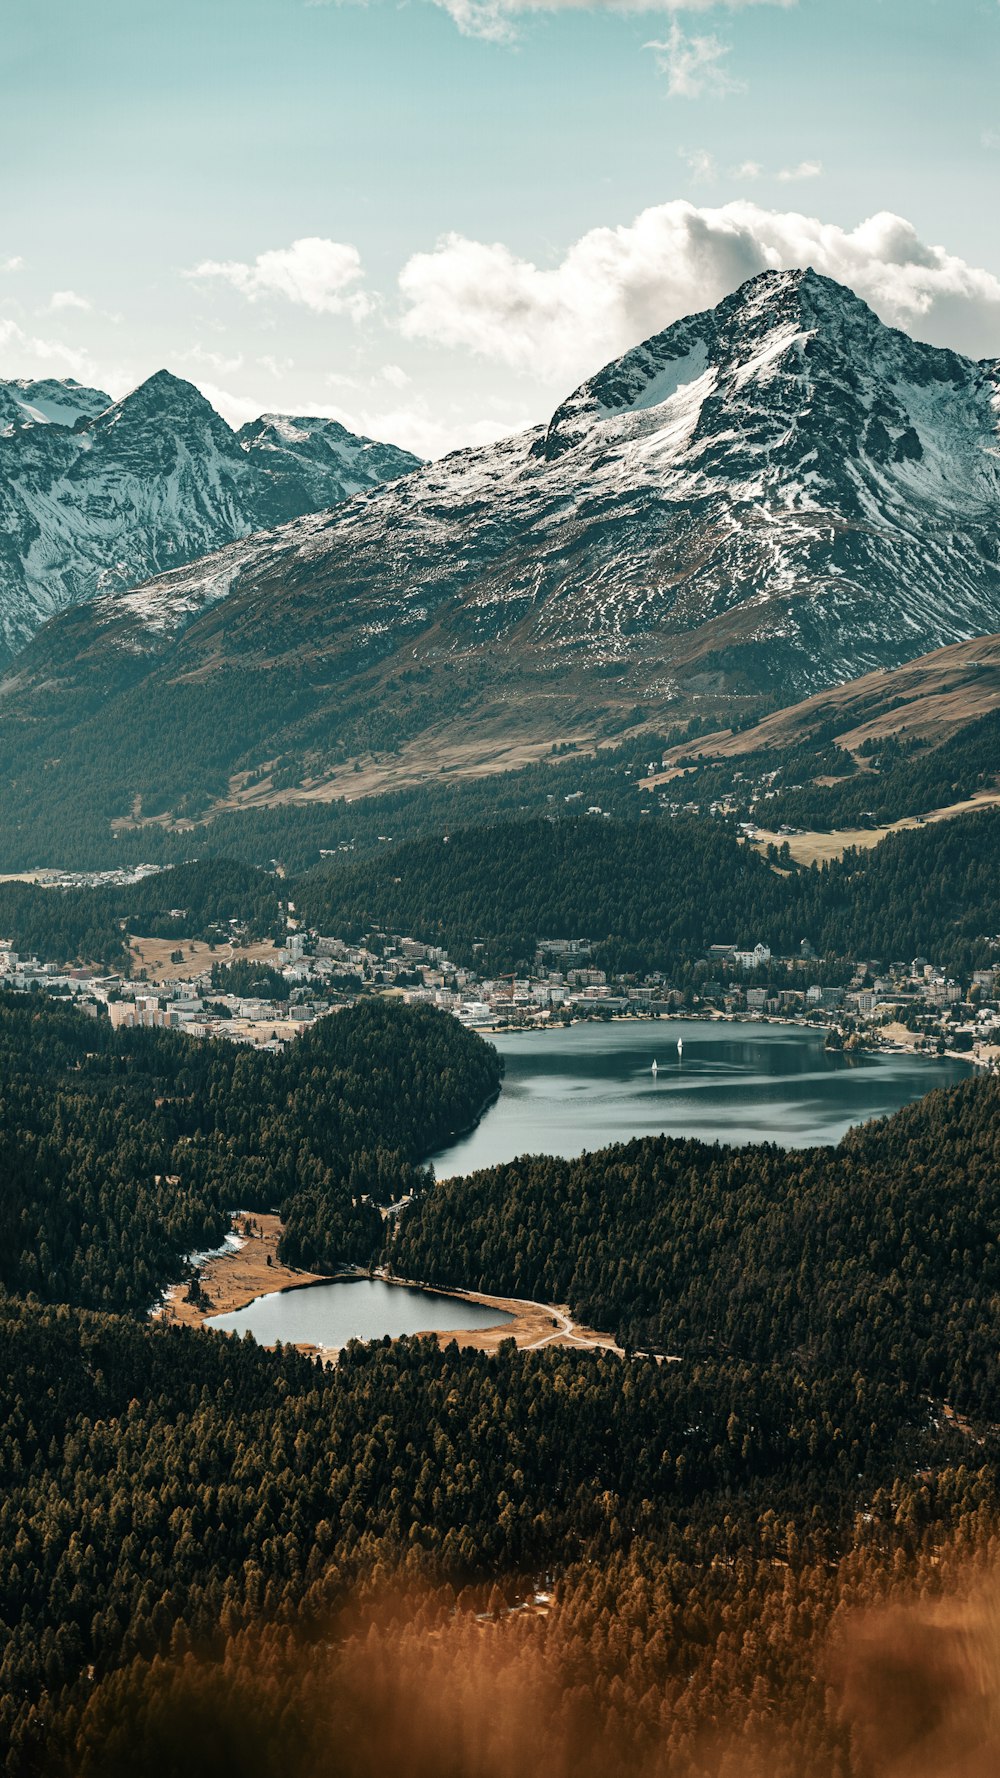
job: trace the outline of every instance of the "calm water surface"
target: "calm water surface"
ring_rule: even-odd
[[[512,1319],[504,1312],[445,1295],[364,1278],[297,1287],[259,1297],[240,1310],[210,1318],[205,1325],[216,1330],[251,1333],[260,1344],[310,1342],[339,1349],[352,1338],[368,1340],[436,1330],[465,1330],[497,1326]]]
[[[568,1029],[499,1034],[491,1039],[505,1058],[506,1074],[501,1097],[470,1136],[433,1158],[438,1177],[449,1177],[536,1152],[570,1157],[639,1135],[661,1133],[735,1143],[770,1140],[789,1147],[836,1142],[853,1124],[894,1111],[937,1086],[954,1084],[970,1072],[962,1062],[897,1054],[870,1054],[849,1060],[824,1050],[824,1034],[793,1025],[666,1020],[574,1025]],[[306,1286],[262,1296],[241,1310],[209,1319],[208,1327],[252,1335],[263,1345],[283,1341],[342,1347],[350,1338],[373,1339],[439,1329],[471,1329],[499,1325],[511,1317],[462,1299],[365,1278]]]
[[[793,1025],[672,1019],[577,1025],[555,1030],[497,1034],[491,1038],[505,1059],[506,1073],[501,1097],[472,1134],[433,1157],[437,1177],[452,1177],[534,1152],[570,1157],[640,1135],[659,1133],[735,1143],[769,1140],[789,1147],[836,1143],[851,1125],[894,1111],[935,1087],[954,1084],[970,1072],[966,1063],[902,1054],[867,1054],[851,1059],[824,1050],[824,1033]]]

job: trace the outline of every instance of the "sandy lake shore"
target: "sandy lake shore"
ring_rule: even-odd
[[[272,1214],[233,1217],[233,1230],[244,1242],[238,1249],[209,1257],[199,1270],[200,1295],[195,1302],[188,1298],[186,1282],[170,1287],[153,1317],[172,1324],[198,1327],[211,1324],[212,1317],[242,1308],[262,1294],[331,1281],[329,1277],[282,1265],[276,1256],[282,1230],[280,1219]],[[461,1347],[495,1352],[503,1340],[513,1338],[520,1349],[535,1349],[549,1345],[606,1349],[621,1356],[621,1349],[610,1336],[575,1323],[567,1307],[461,1290],[444,1291],[433,1285],[419,1284],[429,1294],[464,1299],[512,1318],[489,1327],[465,1330],[426,1328],[425,1332],[436,1336],[442,1348],[454,1341]],[[305,1344],[299,1348],[334,1362],[338,1349]],[[404,1286],[418,1281],[397,1279],[380,1270],[376,1275],[388,1283]]]

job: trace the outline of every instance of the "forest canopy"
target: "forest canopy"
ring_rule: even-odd
[[[996,927],[996,871],[1000,848],[1000,810],[893,834],[872,850],[852,850],[820,869],[799,869],[786,859],[780,872],[719,824],[691,820],[616,822],[592,818],[509,822],[408,842],[379,859],[342,863],[299,881],[296,906],[306,919],[323,930],[360,932],[376,925],[445,945],[453,959],[470,962],[479,943],[486,963],[507,969],[530,961],[539,938],[588,937],[621,963],[667,969],[702,956],[712,943],[767,944],[778,954],[796,951],[805,936],[819,954],[908,960],[921,951],[956,968],[988,953],[986,940]]]
[[[183,1269],[183,1254],[216,1246],[228,1230],[232,1211],[280,1209],[284,1220],[283,1257],[296,1265],[306,1249],[317,1270],[370,1261],[382,1248],[380,1208],[413,1188],[425,1156],[474,1119],[501,1079],[496,1050],[443,1013],[368,1000],[321,1021],[279,1054],[193,1039],[164,1029],[117,1029],[45,999],[0,993],[0,1286],[46,1300],[143,1314]]]

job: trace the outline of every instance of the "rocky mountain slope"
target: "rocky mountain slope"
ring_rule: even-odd
[[[0,653],[12,654],[54,613],[106,591],[127,587],[258,530],[335,503],[418,466],[418,460],[395,447],[356,437],[330,420],[265,416],[235,434],[194,386],[163,371],[114,404],[104,392],[57,380],[0,384]]]
[[[887,329],[851,291],[809,271],[760,274],[713,310],[682,321],[611,364],[566,399],[546,426],[484,449],[462,451],[327,513],[246,540],[127,592],[113,592],[47,626],[0,687],[0,721],[16,757],[26,735],[55,748],[62,763],[83,743],[113,752],[109,725],[140,734],[103,782],[108,812],[124,812],[128,787],[149,807],[173,807],[193,779],[217,796],[319,794],[345,760],[433,742],[436,764],[474,735],[479,746],[670,724],[679,714],[794,698],[1000,627],[1000,362],[977,363]]]

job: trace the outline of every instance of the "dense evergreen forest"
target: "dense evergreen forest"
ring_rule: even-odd
[[[717,824],[693,820],[614,822],[593,818],[505,823],[407,843],[379,859],[344,863],[302,879],[297,888],[297,910],[322,930],[360,933],[374,924],[445,945],[453,959],[506,969],[530,962],[539,937],[586,937],[596,942],[604,959],[618,967],[672,968],[703,955],[711,943],[768,944],[777,953],[793,953],[807,936],[819,954],[906,960],[921,952],[958,968],[987,953],[984,940],[997,926],[996,873],[1000,847],[1000,811],[991,811],[894,835],[870,851],[851,851],[820,869],[798,869],[785,859],[780,872]]]
[[[279,970],[262,962],[239,959],[233,964],[213,963],[210,973],[211,992],[276,1002],[287,1001],[289,994],[289,985]]]
[[[884,1123],[854,1129],[836,1149],[786,1150],[770,1145],[737,1148],[659,1137],[642,1139],[572,1161],[537,1156],[436,1186],[402,1217],[390,1257],[403,1276],[567,1303],[579,1319],[615,1332],[625,1344],[683,1358],[721,1357],[758,1366],[788,1362],[828,1375],[840,1368],[891,1381],[910,1401],[940,1395],[976,1417],[994,1413],[1000,1387],[994,1308],[1000,1284],[1000,1080],[978,1078],[952,1091],[932,1093]]]
[[[219,1244],[234,1209],[282,1210],[285,1226],[283,1257],[298,1264],[305,1247],[317,1267],[368,1261],[382,1249],[382,1220],[377,1206],[401,1196],[418,1182],[421,1158],[473,1121],[500,1083],[497,1051],[442,1013],[370,1000],[320,1022],[279,1055],[196,1040],[162,1029],[118,1030],[51,1001],[0,994],[0,1286],[47,1301],[143,1313],[182,1269],[182,1254]]]
[[[432,1188],[414,1163],[496,1088],[496,1053],[442,1014],[369,1002],[324,1021],[279,1056],[194,1043],[166,1030],[121,1031],[31,996],[0,996],[0,1765],[6,1778],[279,1778],[374,1778],[397,1768],[424,1778],[858,1778],[943,1777],[956,1750],[971,1751],[960,1778],[995,1770],[997,1696],[986,1638],[1000,1544],[995,1318],[1000,1289],[1000,1082],[981,1077],[852,1133],[834,1150],[731,1149],[651,1138],[569,1162],[533,1159]],[[337,1369],[213,1333],[147,1322],[143,1312],[186,1248],[219,1235],[229,1207],[284,1206],[290,1246],[303,1259],[372,1258],[386,1237],[374,1203],[405,1185],[416,1195],[387,1251],[397,1272],[560,1299],[621,1336],[626,1353],[503,1345],[492,1355],[424,1339],[349,1345]]]
[[[690,967],[714,942],[767,943],[778,954],[794,953],[805,936],[820,955],[906,960],[921,952],[956,971],[990,959],[986,941],[997,929],[996,871],[1000,848],[1000,811],[988,811],[891,835],[872,850],[854,850],[816,870],[797,867],[784,855],[775,866],[718,823],[695,819],[614,821],[583,817],[517,819],[380,848],[374,855],[339,861],[291,881],[231,860],[215,859],[165,870],[126,887],[56,889],[18,883],[0,884],[0,933],[18,949],[54,961],[90,961],[124,969],[126,931],[152,936],[222,940],[236,926],[246,938],[281,934],[283,902],[293,897],[299,918],[325,932],[357,937],[375,926],[444,944],[453,960],[504,969],[530,963],[539,937],[587,937],[596,943],[600,960],[616,970]],[[238,992],[253,992],[243,965],[232,979]]]
[[[561,1235],[606,1293],[651,1290],[659,1266],[672,1332],[679,1328],[663,1241],[677,1238],[691,1282],[680,1362],[579,1351],[440,1352],[432,1339],[349,1347],[336,1371],[213,1335],[10,1299],[0,1313],[4,1346],[0,1614],[7,1627],[0,1715],[10,1775],[244,1772],[374,1776],[399,1762],[426,1778],[534,1777],[873,1778],[896,1770],[873,1754],[863,1698],[836,1683],[838,1643],[858,1658],[850,1612],[897,1599],[917,1610],[1000,1552],[995,1385],[985,1329],[995,1291],[997,1086],[979,1081],[849,1138],[835,1157],[842,1203],[817,1227],[820,1159],[758,1148],[737,1157],[675,1144],[676,1178],[653,1143],[588,1158],[591,1199]],[[516,1256],[527,1198],[504,1169],[428,1197],[405,1223],[399,1254],[428,1238],[439,1202],[443,1245],[463,1213],[479,1243],[487,1178]],[[527,1234],[540,1286],[558,1237],[539,1214]],[[768,1268],[779,1311],[772,1336],[758,1299]],[[539,1614],[508,1609],[541,1586],[554,1598]],[[863,1288],[876,1296],[872,1333],[857,1330]],[[556,1211],[571,1218],[576,1199],[549,1177]],[[746,1302],[732,1269],[735,1252],[747,1266]],[[666,1218],[641,1233],[654,1203]],[[962,1345],[977,1327],[966,1377]],[[842,1285],[833,1243],[845,1239]]]

